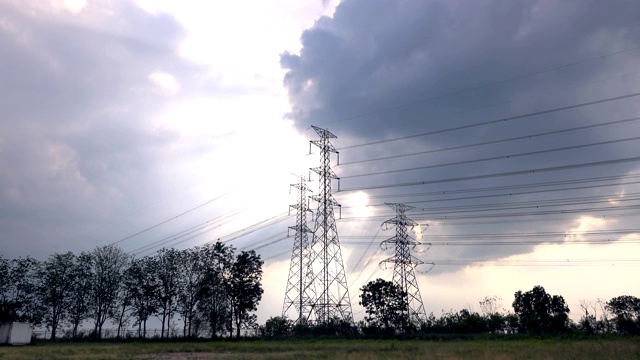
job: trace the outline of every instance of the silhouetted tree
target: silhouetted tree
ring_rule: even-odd
[[[640,298],[628,295],[621,295],[613,298],[606,303],[606,309],[616,316],[615,321],[618,332],[629,334],[640,334]]]
[[[404,327],[408,322],[407,311],[408,305],[407,300],[407,294],[392,282],[378,278],[374,281],[370,281],[361,288],[360,299],[360,303],[365,309],[368,316],[365,319],[370,326],[381,328],[387,331],[391,329],[400,328]]]
[[[236,258],[231,267],[226,282],[228,294],[232,311],[232,317],[235,323],[236,333],[236,338],[240,338],[240,330],[243,324],[250,321],[249,312],[257,310],[257,306],[262,297],[263,291],[261,283],[262,273],[262,261],[255,251],[242,251]]]
[[[90,309],[94,323],[94,333],[97,338],[101,338],[103,325],[109,316],[113,311],[117,298],[123,273],[128,263],[129,257],[122,249],[114,245],[106,245],[95,249],[92,253],[92,270],[91,275],[92,288],[90,294]]]
[[[157,266],[157,262],[155,257],[146,256],[139,259],[134,259],[126,270],[124,278],[124,286],[130,289],[131,303],[131,307],[133,315],[136,319],[135,323],[138,327],[138,337],[146,336],[146,324],[149,317],[157,311],[159,304],[158,298],[159,286],[160,286],[154,270]]]
[[[198,301],[198,293],[202,284],[206,271],[205,265],[203,259],[201,247],[188,249],[183,251],[181,257],[178,270],[179,272],[180,291],[177,298],[177,310],[183,319],[183,336],[194,336],[192,331],[194,319],[196,314],[196,308]]]
[[[277,317],[272,317],[267,320],[262,330],[263,336],[271,338],[281,338],[289,335],[293,324],[293,322],[285,317],[279,316],[275,316]]]
[[[161,321],[161,337],[168,336],[171,318],[173,312],[176,308],[176,302],[177,296],[180,290],[178,278],[179,274],[178,267],[181,261],[181,255],[179,251],[175,249],[169,249],[163,248],[156,254],[157,262],[157,266],[155,270],[157,278],[159,282],[159,301],[160,305],[158,310],[158,315]]]
[[[9,297],[9,293],[10,281],[9,277],[10,271],[10,261],[2,257],[0,253],[0,321],[11,321],[11,307]]]
[[[522,332],[528,332],[537,334],[546,333],[555,333],[563,331],[567,327],[569,309],[562,296],[548,294],[542,286],[536,285],[532,290],[525,292],[519,291],[514,294],[515,298],[513,304],[513,308],[519,319],[519,330]]]
[[[74,283],[74,269],[75,255],[70,252],[62,254],[55,254],[51,256],[42,265],[39,269],[38,274],[40,281],[38,288],[38,299],[44,310],[44,324],[51,329],[51,340],[55,339],[60,322],[67,319],[68,310],[71,304],[71,290]]]
[[[41,324],[44,316],[44,309],[38,298],[39,280],[38,274],[41,263],[30,257],[11,260],[7,262],[6,275],[6,283],[0,312],[6,321],[22,321],[29,322],[37,326]]]
[[[210,330],[211,338],[216,338],[219,331],[223,330],[225,326],[230,321],[230,314],[229,297],[227,293],[226,280],[224,274],[230,267],[233,260],[233,249],[217,241],[215,244],[206,244],[200,250],[202,264],[204,271],[199,288],[197,308],[199,316],[203,323],[207,324]]]
[[[91,269],[92,267],[92,254],[87,252],[83,252],[79,255],[75,256],[75,260],[71,269],[71,276],[72,284],[69,290],[68,315],[71,326],[71,333],[73,338],[78,337],[78,330],[84,320],[88,319],[89,313],[89,304],[92,285]]]

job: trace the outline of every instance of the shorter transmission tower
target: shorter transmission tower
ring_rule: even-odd
[[[293,315],[293,308],[297,311],[297,317],[289,317],[300,323],[304,322],[310,316],[311,308],[311,302],[314,298],[313,288],[310,283],[312,279],[311,256],[311,250],[308,238],[308,234],[313,232],[307,225],[307,213],[311,211],[308,203],[309,199],[307,194],[310,190],[306,183],[310,181],[308,177],[298,176],[298,183],[290,185],[298,190],[298,202],[294,205],[290,205],[291,208],[296,210],[296,225],[288,228],[295,231],[295,234],[288,278],[282,312],[282,316]]]
[[[411,255],[410,250],[421,243],[409,235],[407,229],[413,229],[417,224],[406,216],[405,212],[415,208],[404,204],[384,203],[396,211],[396,215],[394,218],[384,221],[382,225],[386,228],[390,225],[394,225],[396,229],[396,235],[382,242],[384,244],[395,244],[395,255],[382,261],[381,264],[386,263],[394,263],[393,283],[406,293],[408,307],[405,313],[410,322],[417,323],[422,323],[426,321],[426,314],[420,293],[414,270],[417,265],[425,264],[421,260]]]

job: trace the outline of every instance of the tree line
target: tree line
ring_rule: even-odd
[[[255,311],[263,293],[261,281],[263,260],[253,251],[236,253],[234,248],[218,242],[184,250],[163,249],[151,256],[134,258],[115,245],[97,247],[93,251],[76,254],[70,252],[52,254],[45,262],[28,257],[8,260],[0,256],[0,321],[26,321],[50,331],[51,339],[88,337],[101,339],[107,321],[117,337],[131,334],[130,328],[136,329],[138,338],[147,334],[147,322],[155,316],[161,324],[160,337],[165,338],[181,324],[182,337],[211,337],[225,336],[240,338],[242,329],[253,329],[266,338],[280,338],[320,336],[357,337],[388,337],[445,334],[456,335],[479,334],[613,334],[640,335],[640,299],[630,295],[618,296],[608,300],[580,301],[581,319],[574,323],[569,317],[570,309],[561,295],[548,294],[542,286],[535,286],[532,290],[515,292],[511,311],[503,310],[500,297],[488,296],[479,302],[480,312],[469,309],[444,312],[438,318],[432,313],[419,322],[409,318],[406,294],[392,282],[380,279],[369,282],[360,289],[359,302],[365,310],[366,318],[356,323],[351,319],[334,319],[322,324],[307,322],[296,323],[284,317],[272,317],[262,326],[257,326]]]
[[[97,247],[93,251],[76,254],[69,252],[52,254],[45,262],[29,257],[8,260],[0,256],[0,321],[24,321],[47,328],[51,333],[51,339],[56,339],[62,331],[65,337],[76,338],[87,336],[99,339],[108,320],[115,329],[119,338],[130,325],[137,329],[139,338],[145,335],[148,320],[156,316],[161,323],[161,337],[168,337],[171,327],[178,323],[182,323],[182,337],[193,337],[207,335],[214,338],[222,334],[241,337],[241,329],[256,325],[255,311],[263,293],[261,282],[263,260],[253,251],[236,253],[234,248],[218,242],[184,250],[163,249],[151,256],[134,258],[115,245]],[[87,325],[92,329],[83,332],[82,327]]]
[[[487,296],[479,302],[481,313],[471,309],[443,312],[439,318],[432,313],[420,322],[410,319],[409,315],[406,293],[392,282],[381,279],[377,279],[366,284],[360,289],[359,302],[364,308],[366,315],[364,319],[357,323],[335,319],[327,324],[313,326],[305,323],[296,323],[284,317],[271,317],[262,328],[262,335],[267,338],[276,338],[318,336],[338,334],[342,337],[404,337],[465,336],[477,334],[522,334],[538,336],[543,335],[581,334],[589,335],[602,334],[640,335],[640,298],[628,295],[618,296],[606,301],[601,299],[594,301],[580,300],[580,307],[583,312],[581,319],[576,323],[569,318],[570,309],[562,296],[549,294],[542,286],[535,286],[530,291],[515,291],[512,305],[513,312],[502,309],[502,299],[496,296]]]

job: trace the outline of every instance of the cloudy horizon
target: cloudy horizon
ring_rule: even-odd
[[[311,125],[331,130],[341,161],[332,155],[332,167],[341,179],[333,183],[334,195],[343,206],[337,223],[355,318],[362,319],[357,290],[368,280],[392,275],[378,263],[393,254],[378,244],[394,234],[380,225],[394,213],[385,203],[406,203],[416,208],[406,214],[420,225],[411,232],[422,243],[415,254],[426,263],[417,270],[426,313],[473,308],[488,294],[502,297],[502,307],[509,310],[514,292],[542,284],[549,293],[564,295],[575,319],[579,314],[578,301],[635,293],[639,284],[632,272],[640,265],[638,227],[638,157],[639,123],[640,5],[632,1],[391,1],[330,1],[240,2],[224,5],[166,1],[0,1],[0,7],[1,84],[3,116],[0,120],[0,240],[3,258],[32,256],[41,260],[56,252],[79,252],[114,243],[135,256],[151,254],[163,247],[186,248],[220,240],[239,249],[254,249],[265,259],[264,294],[258,313],[260,323],[281,312],[292,241],[285,232],[296,222],[287,207],[295,201],[294,173],[305,175],[318,164],[317,151],[308,144],[317,137]]]

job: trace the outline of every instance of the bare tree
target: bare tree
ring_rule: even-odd
[[[496,295],[491,296],[485,296],[485,298],[479,302],[481,310],[485,316],[489,316],[500,312],[500,308],[502,308],[502,298]]]

